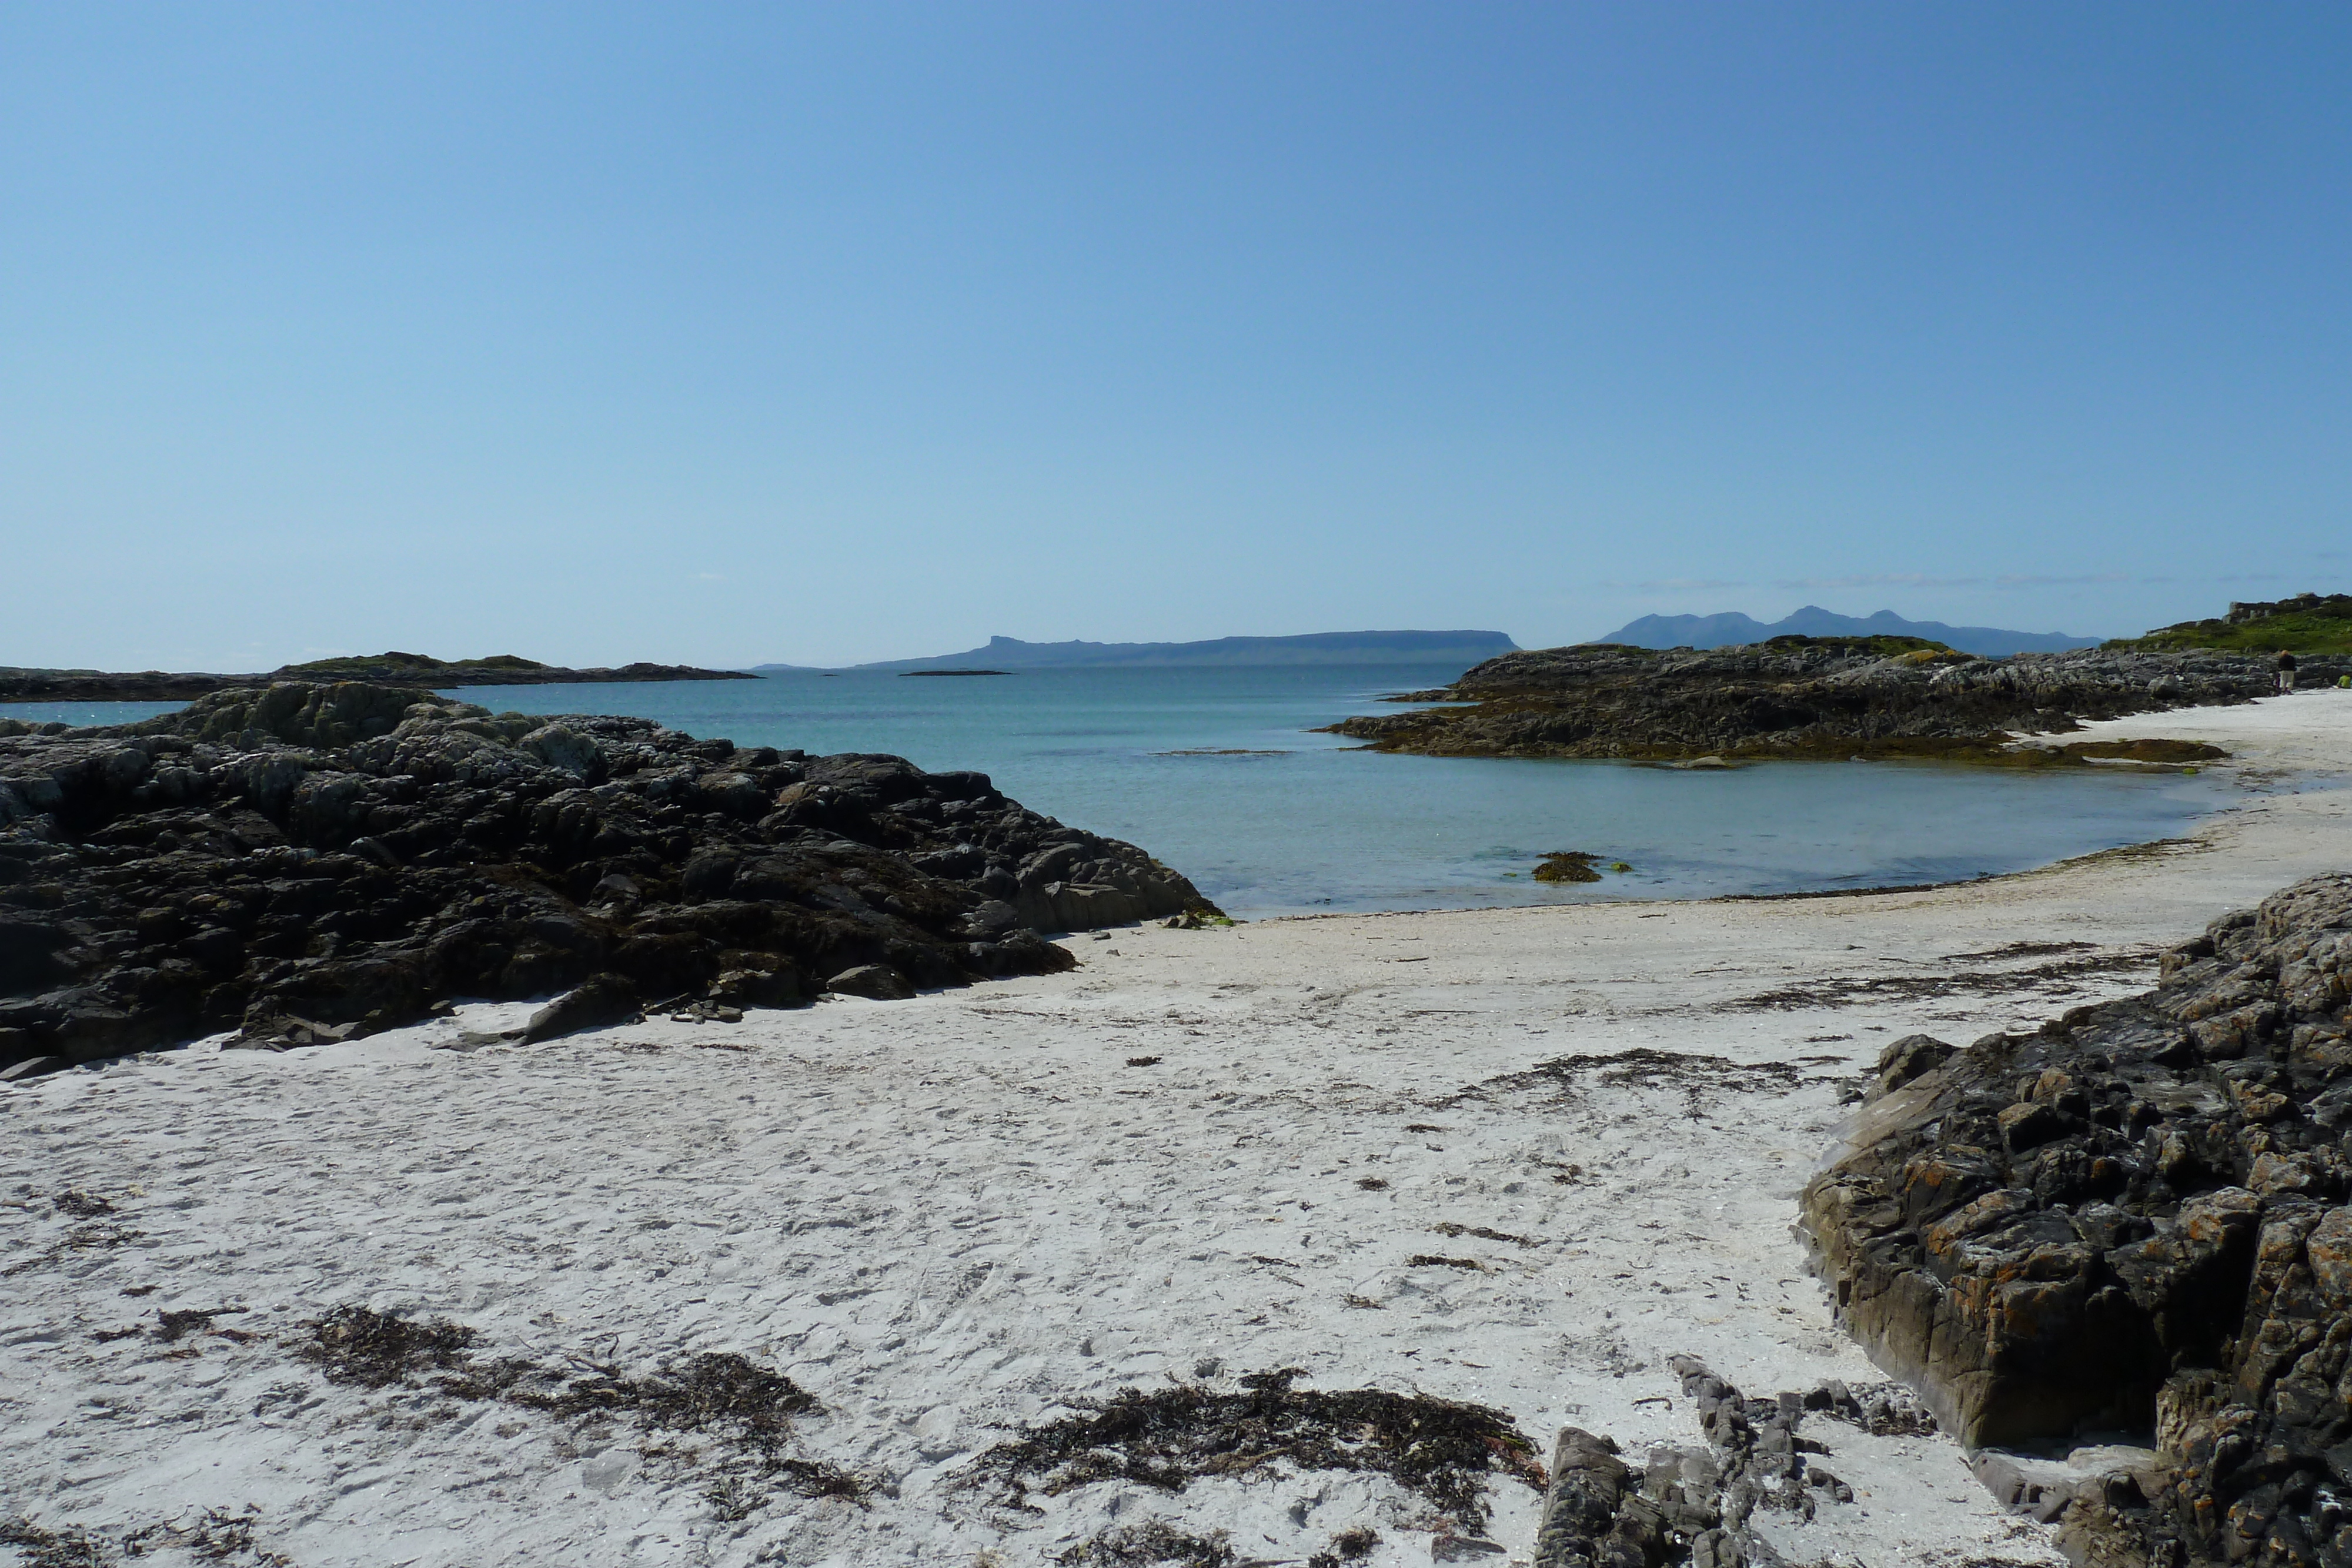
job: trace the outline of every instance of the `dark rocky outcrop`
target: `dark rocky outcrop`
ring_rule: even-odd
[[[2101,755],[2172,764],[2221,756],[2210,748],[2160,742],[2151,748],[2065,747],[2004,752],[2013,736],[2065,733],[2084,718],[2108,718],[2196,705],[2238,703],[2272,691],[2274,674],[2267,660],[2230,653],[2096,651],[1980,659],[1912,639],[1777,638],[1766,643],[1702,652],[1592,644],[1512,653],[1480,664],[1449,687],[1409,694],[1398,700],[1474,705],[1352,717],[1328,728],[1386,750],[1432,755],[1652,758],[1924,757],[2034,763],[2075,762]],[[2305,662],[2304,684],[2316,685],[2352,671],[2352,660],[2314,658]]]
[[[129,727],[0,736],[0,1071],[86,1061],[233,1029],[263,1042],[345,1039],[414,1021],[454,997],[516,998],[574,991],[530,1025],[533,1039],[610,1020],[639,1003],[684,998],[736,1007],[805,999],[834,976],[867,996],[1068,967],[1071,959],[1039,933],[1214,912],[1185,879],[1129,845],[1070,829],[1008,800],[980,773],[928,773],[894,756],[812,757],[698,739],[636,718],[499,715],[421,692],[362,684],[289,684],[218,693],[172,715]]]
[[[2344,1140],[2352,1124],[2352,874],[2297,883],[2166,956],[2154,991],[2072,1011],[2033,1034],[1993,1034],[1958,1052],[1921,1036],[1895,1043],[1841,1156],[1806,1188],[1801,1213],[1843,1322],[1884,1368],[1916,1384],[1949,1430],[1971,1447],[2061,1450],[2084,1434],[2137,1432],[2154,1455],[2044,1500],[2077,1561],[2352,1565],[2352,1155]]]
[[[564,668],[509,655],[447,662],[421,654],[390,652],[379,655],[345,657],[287,666],[268,674],[97,671],[0,667],[0,702],[186,701],[220,691],[286,681],[324,683],[356,681],[408,687],[447,688],[483,685],[620,683],[752,679],[749,673],[637,662],[615,668]]]

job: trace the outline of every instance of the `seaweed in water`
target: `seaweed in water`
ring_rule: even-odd
[[[1292,1388],[1301,1371],[1290,1368],[1242,1377],[1240,1393],[1184,1384],[1149,1392],[1129,1386],[1105,1401],[1072,1400],[1076,1414],[1034,1427],[989,1449],[976,1471],[1003,1479],[1008,1506],[1024,1507],[1031,1486],[1050,1496],[1098,1480],[1124,1479],[1175,1493],[1202,1477],[1242,1475],[1284,1461],[1297,1469],[1381,1473],[1465,1521],[1484,1522],[1486,1475],[1496,1469],[1539,1490],[1546,1478],[1531,1445],[1506,1414],[1486,1406],[1375,1389],[1321,1391]]]
[[[52,1199],[55,1208],[72,1218],[88,1219],[113,1214],[116,1210],[113,1203],[100,1196],[88,1193],[76,1189],[58,1193]]]
[[[1579,883],[1600,882],[1602,878],[1592,863],[1599,856],[1582,852],[1559,852],[1548,854],[1530,874],[1537,881]]]
[[[1156,1519],[1140,1524],[1114,1529],[1058,1554],[1053,1561],[1073,1568],[1112,1568],[1172,1563],[1190,1568],[1234,1568],[1237,1558],[1222,1531],[1208,1538],[1190,1534]]]
[[[1428,1254],[1415,1254],[1409,1260],[1408,1268],[1440,1266],[1469,1270],[1485,1271],[1485,1266],[1475,1260]]]

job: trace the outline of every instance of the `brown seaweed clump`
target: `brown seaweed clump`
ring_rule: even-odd
[[[789,1436],[791,1416],[816,1409],[818,1401],[786,1376],[731,1353],[708,1353],[664,1364],[653,1374],[635,1377],[599,1365],[548,1392],[520,1387],[506,1396],[514,1402],[568,1418],[609,1412],[631,1414],[646,1427],[719,1434],[738,1448],[770,1453],[782,1446]]]
[[[1238,1559],[1222,1530],[1207,1537],[1191,1534],[1157,1519],[1104,1532],[1056,1555],[1052,1561],[1068,1568],[1138,1568],[1150,1564],[1175,1563],[1183,1568],[1234,1568]]]
[[[440,1318],[419,1322],[399,1315],[345,1304],[309,1325],[313,1338],[296,1353],[319,1366],[329,1379],[376,1389],[412,1383],[421,1372],[464,1370],[478,1336],[474,1330]]]
[[[1583,852],[1559,852],[1548,854],[1531,874],[1535,881],[1578,883],[1601,882],[1602,876],[1593,864],[1598,856]]]
[[[1050,1496],[1100,1480],[1123,1479],[1177,1493],[1200,1478],[1248,1474],[1284,1461],[1297,1469],[1381,1473],[1466,1525],[1484,1524],[1486,1476],[1496,1469],[1538,1490],[1547,1478],[1532,1445],[1505,1413],[1486,1406],[1370,1388],[1331,1391],[1295,1389],[1300,1369],[1287,1368],[1243,1376],[1239,1392],[1186,1384],[1148,1392],[1129,1386],[1105,1401],[1073,1400],[1076,1413],[1031,1428],[983,1454],[979,1471],[1004,1480],[1008,1506],[1024,1507],[1031,1486]]]
[[[867,1489],[858,1477],[830,1464],[786,1457],[793,1416],[818,1409],[820,1402],[786,1375],[733,1353],[708,1353],[669,1360],[642,1375],[574,1355],[563,1370],[520,1358],[475,1359],[476,1330],[444,1319],[422,1321],[347,1305],[310,1324],[312,1339],[296,1353],[320,1365],[331,1379],[376,1388],[421,1385],[462,1401],[496,1399],[570,1420],[610,1415],[629,1415],[644,1428],[709,1434],[757,1463],[757,1479],[781,1481],[799,1494],[863,1500]],[[745,1507],[741,1478],[734,1478],[719,1511]]]

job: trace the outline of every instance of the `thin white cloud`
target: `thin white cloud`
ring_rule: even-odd
[[[1832,578],[1814,578],[1776,580],[1772,586],[1784,590],[1832,590],[1884,587],[1934,588],[1983,586],[1987,580],[1974,577],[1944,578],[1915,573],[1880,573]]]

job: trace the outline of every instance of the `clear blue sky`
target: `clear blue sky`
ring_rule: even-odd
[[[2108,635],[2284,592],[2351,584],[2352,6],[2326,5],[1186,4],[13,5],[0,18],[0,664],[248,669],[334,651],[819,664],[948,651],[987,637],[1168,639],[1377,627],[1496,627],[1531,645],[1590,638],[1640,612],[1829,607]]]

